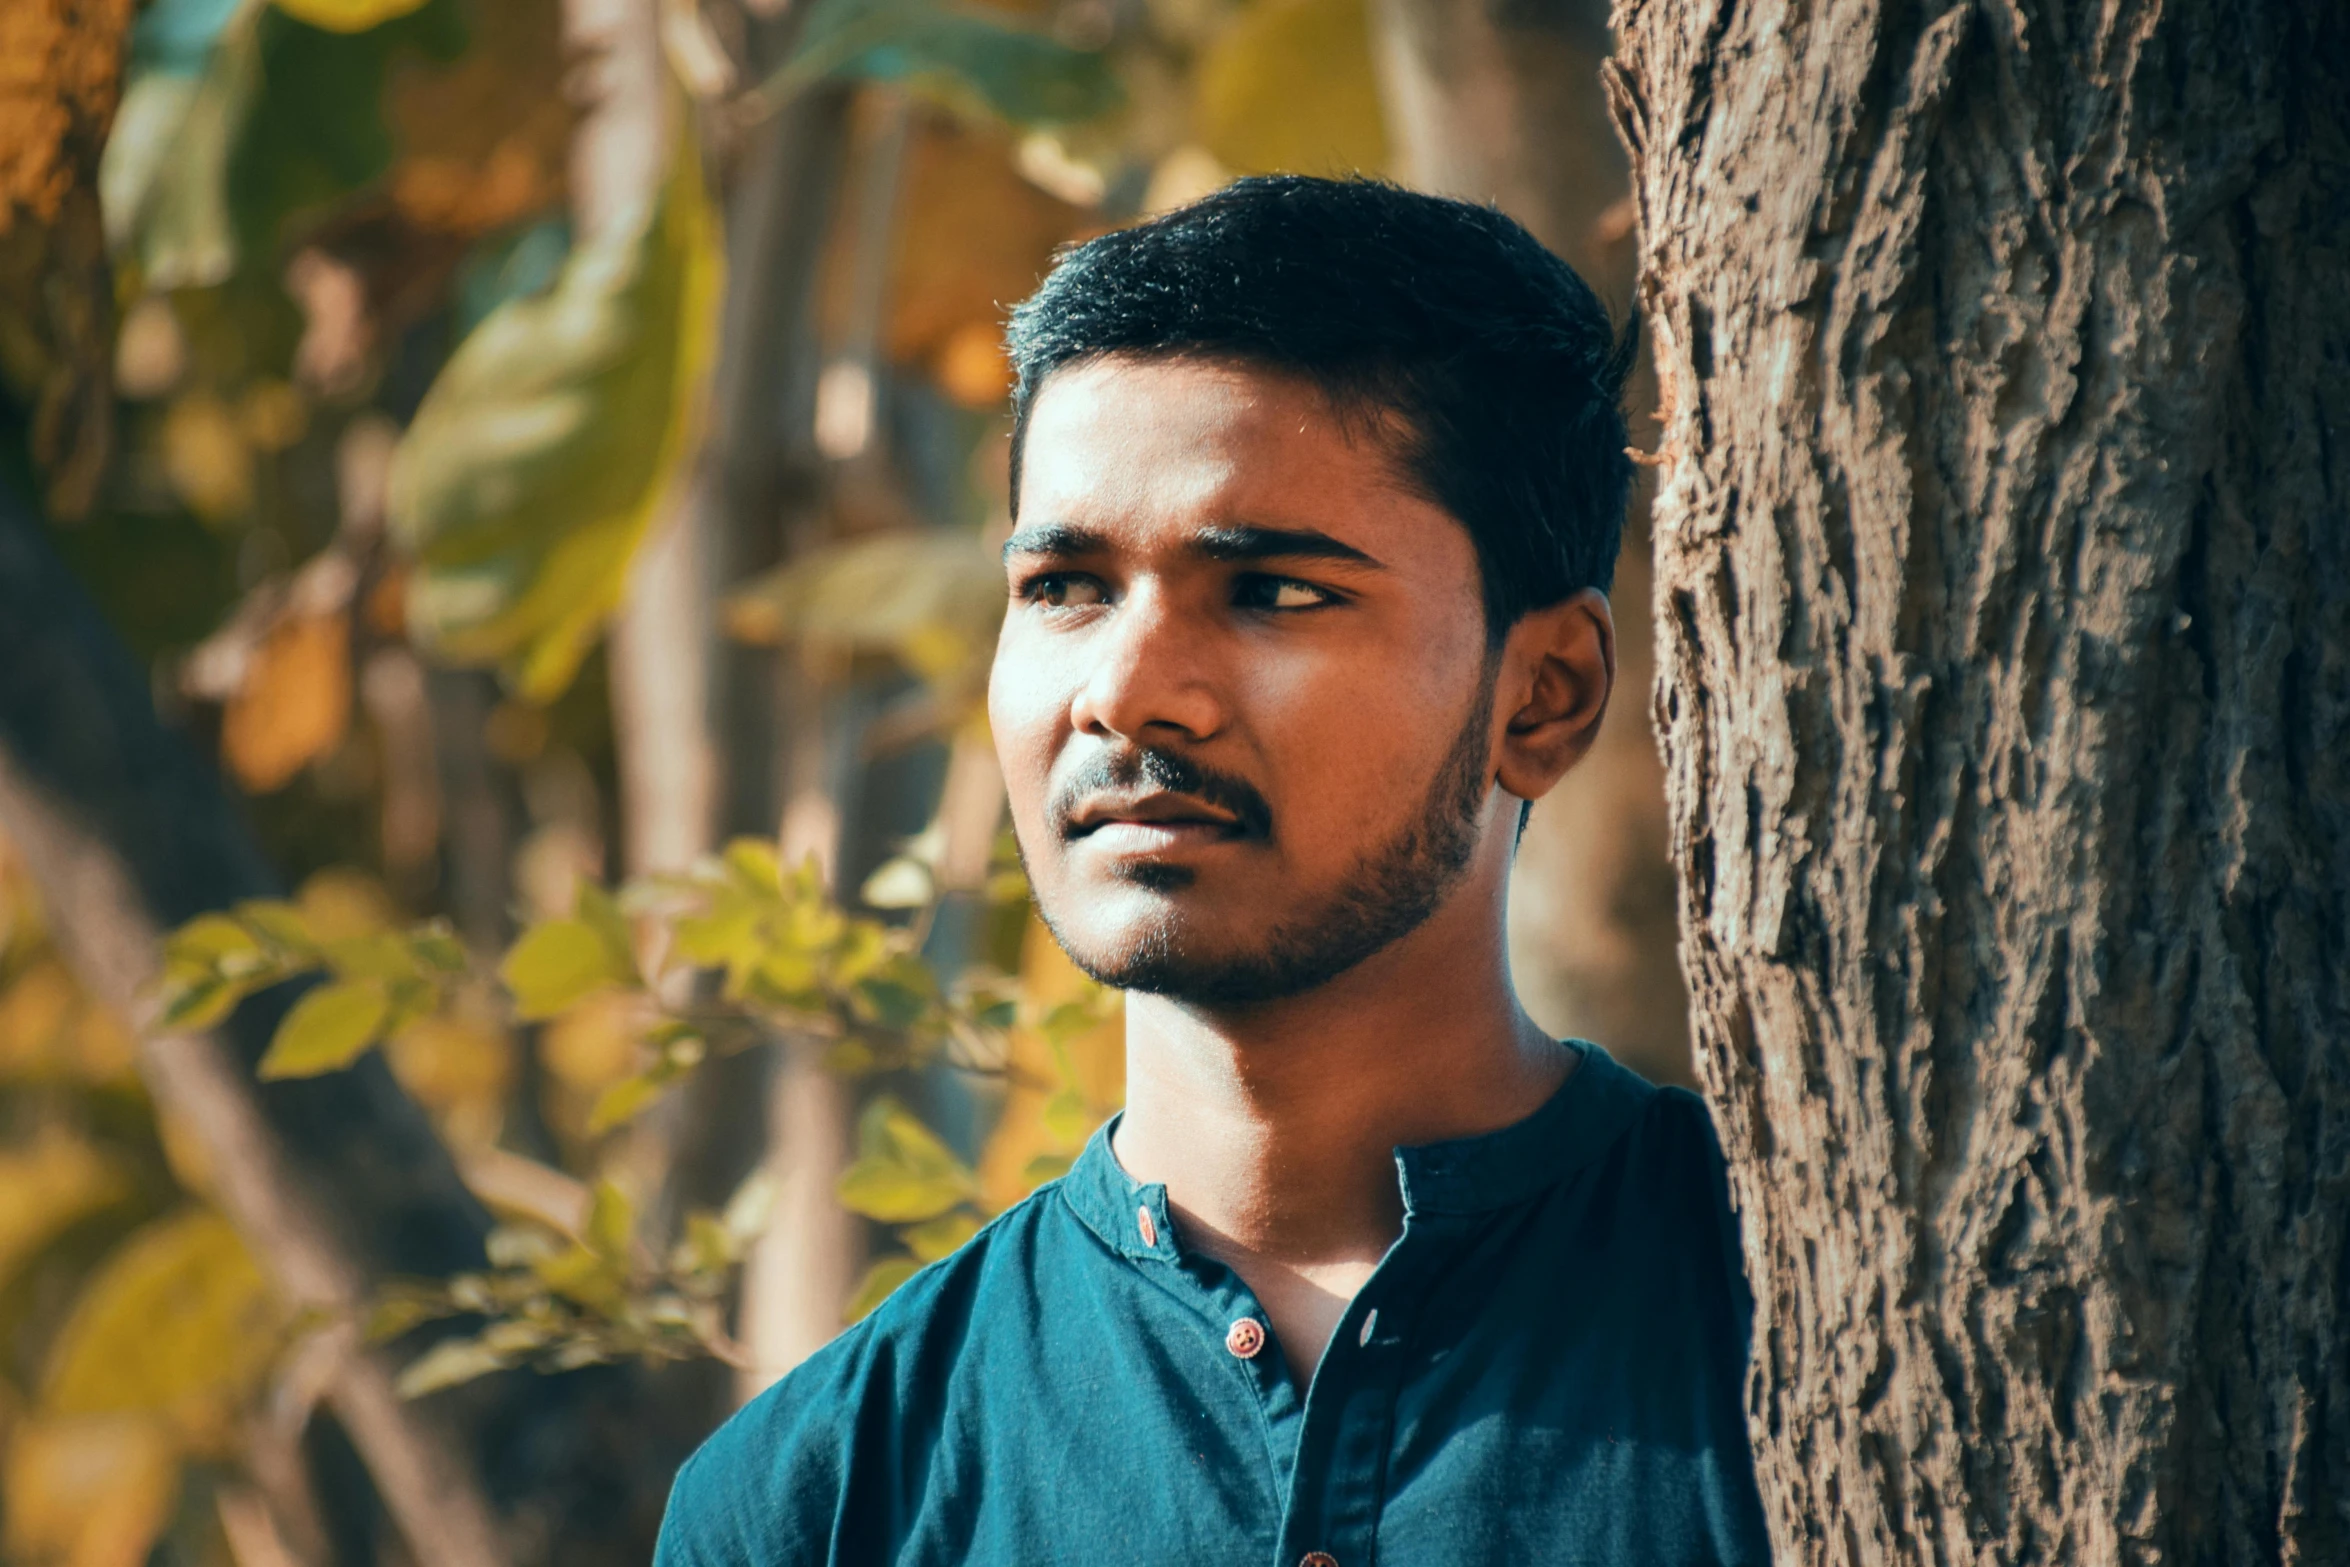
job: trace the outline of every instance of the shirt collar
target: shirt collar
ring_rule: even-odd
[[[1394,1150],[1407,1214],[1471,1214],[1503,1208],[1528,1200],[1602,1156],[1657,1090],[1589,1041],[1569,1040],[1581,1060],[1550,1099],[1525,1119],[1492,1133]],[[1059,1186],[1080,1219],[1113,1250],[1133,1260],[1177,1261],[1180,1257],[1162,1183],[1135,1181],[1120,1165],[1110,1147],[1118,1116],[1098,1129]]]

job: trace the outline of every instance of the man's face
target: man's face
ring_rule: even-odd
[[[1385,440],[1339,415],[1310,381],[1227,363],[1114,357],[1052,374],[1027,425],[1019,525],[1005,552],[1011,600],[990,684],[990,712],[1024,858],[1043,916],[1076,963],[1106,983],[1202,1004],[1248,1004],[1317,986],[1417,927],[1455,886],[1496,817],[1516,807],[1493,788],[1492,690],[1475,547],[1457,520],[1402,485]]]

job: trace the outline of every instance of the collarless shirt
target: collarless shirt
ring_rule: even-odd
[[[1259,1302],[1232,1270],[1185,1247],[1160,1184],[1132,1181],[1099,1131],[1069,1173],[1007,1212],[729,1420],[678,1474],[655,1567],[1138,1562],[1343,1567],[1587,1563],[1623,1567],[1757,1567],[1769,1558],[1742,1407],[1751,1314],[1715,1136],[1701,1100],[1647,1084],[1596,1047],[1574,1041],[1583,1058],[1553,1098],[1526,1120],[1491,1134],[1396,1152],[1406,1216],[1401,1236],[1348,1307],[1308,1388],[1291,1378]]]

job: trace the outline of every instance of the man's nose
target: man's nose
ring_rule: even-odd
[[[1226,715],[1202,629],[1152,586],[1139,584],[1131,589],[1081,655],[1089,659],[1072,704],[1071,719],[1076,730],[1099,737],[1118,737],[1145,744],[1175,738],[1202,742],[1222,728]]]

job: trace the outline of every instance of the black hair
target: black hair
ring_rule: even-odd
[[[1194,204],[1065,250],[1038,290],[1012,313],[1007,345],[1016,374],[1010,499],[1017,511],[1022,442],[1038,393],[1053,370],[1113,354],[1222,357],[1309,377],[1341,407],[1399,427],[1397,456],[1411,483],[1465,526],[1479,554],[1488,636],[1494,646],[1526,612],[1611,583],[1631,474],[1620,400],[1635,328],[1616,334],[1601,303],[1576,272],[1498,210],[1371,181],[1272,176],[1243,179]]]

